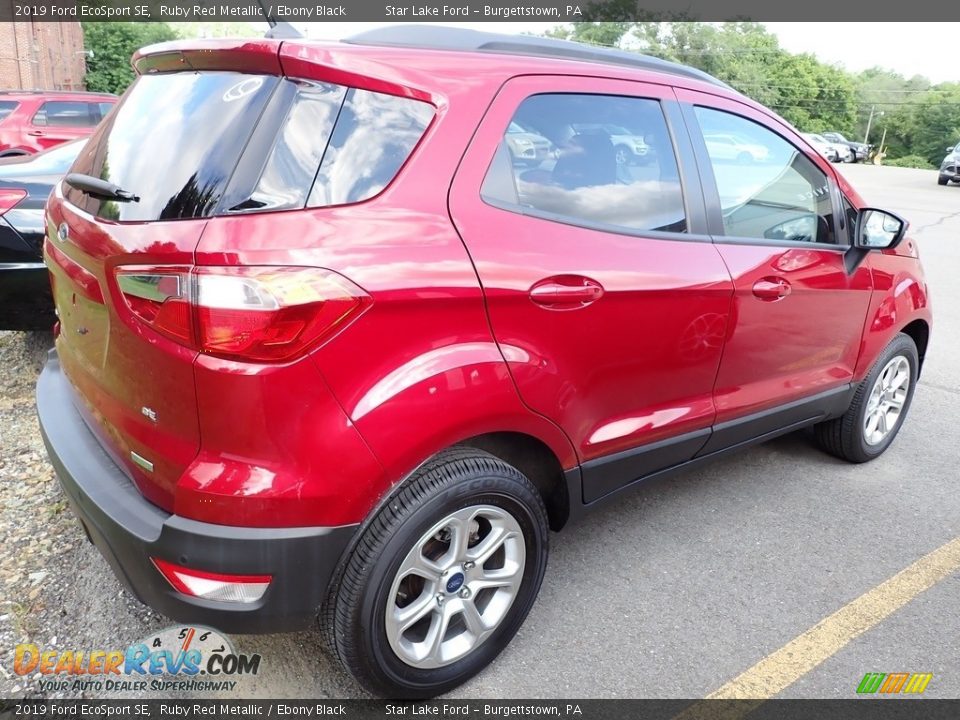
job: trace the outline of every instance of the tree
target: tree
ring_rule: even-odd
[[[92,57],[88,58],[85,85],[88,90],[121,94],[133,80],[135,76],[130,64],[133,53],[144,46],[159,42],[176,39],[177,35],[171,27],[164,23],[104,22],[83,22],[82,26],[84,34],[85,49],[93,52]]]
[[[761,24],[752,22],[709,23],[677,21],[672,22],[580,22],[554,29],[551,36],[617,46],[698,68],[729,84],[735,89],[778,112],[787,120],[805,131],[834,130],[852,134],[857,124],[857,99],[853,77],[842,69],[822,63],[810,54],[795,55],[781,48],[776,37]],[[635,4],[629,0],[607,0],[598,6],[612,17],[627,17]]]

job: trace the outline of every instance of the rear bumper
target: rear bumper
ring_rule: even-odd
[[[56,353],[52,351],[37,385],[37,407],[42,435],[52,463],[71,506],[89,536],[120,579],[139,600],[175,621],[205,624],[230,633],[279,632],[311,627],[337,565],[357,527],[249,528],[208,524],[169,514],[145,500],[88,429],[74,405],[74,391],[61,370]],[[186,596],[175,591],[152,565],[151,556],[192,568],[231,574],[268,574],[274,578],[261,600],[249,605],[209,601]]]

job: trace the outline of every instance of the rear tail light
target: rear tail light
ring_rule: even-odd
[[[290,360],[308,351],[356,318],[368,306],[370,298],[364,291],[342,276],[324,269],[297,267],[215,267],[123,266],[116,269],[117,284],[127,306],[139,319],[159,333],[207,354],[244,361],[271,362]]]
[[[215,573],[187,568],[156,558],[151,558],[153,564],[174,589],[182,594],[209,600],[249,604],[258,601],[265,593],[272,579],[271,575],[238,575]]]
[[[0,217],[8,211],[12,209],[27,196],[27,191],[20,189],[4,189],[0,188]]]

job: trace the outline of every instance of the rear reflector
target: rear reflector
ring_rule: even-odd
[[[175,590],[185,595],[216,601],[239,603],[252,603],[258,601],[265,593],[272,579],[271,575],[233,575],[214,573],[187,568],[156,558],[151,558],[154,565]]]
[[[244,361],[273,362],[290,360],[307,352],[357,317],[371,300],[366,293],[344,277],[324,269],[300,267],[217,267],[123,266],[116,269],[117,284],[127,306],[139,319],[159,333],[207,354]]]
[[[0,188],[0,217],[14,207],[27,196],[27,191],[20,189],[6,189]]]

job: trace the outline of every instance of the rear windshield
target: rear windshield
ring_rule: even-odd
[[[141,76],[80,154],[70,171],[101,178],[141,198],[136,202],[103,201],[67,186],[67,200],[96,216],[115,221],[143,221],[210,217],[216,215],[302,208],[356,202],[375,196],[391,181],[422,136],[433,116],[433,107],[419,101],[330,84],[230,72],[203,72]]]
[[[15,110],[19,103],[12,101],[0,101],[0,122],[4,119],[9,115]]]

